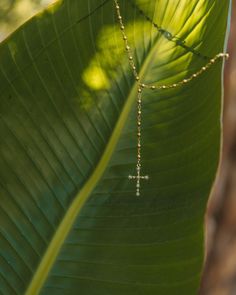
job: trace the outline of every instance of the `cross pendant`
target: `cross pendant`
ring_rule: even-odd
[[[127,177],[131,180],[134,180],[132,179],[136,180],[136,196],[140,196],[140,180],[148,180],[149,178],[149,176],[148,175],[142,176],[140,174],[140,169],[138,170],[137,168],[137,175],[135,176],[130,175]]]
[[[136,167],[137,175],[135,176],[130,175],[128,176],[129,180],[136,180],[136,196],[140,196],[140,181],[143,180],[148,180],[149,178],[149,176],[148,175],[142,176],[141,173],[141,123],[142,103],[142,93],[143,85],[145,84],[139,84],[138,88],[137,103],[137,163]]]

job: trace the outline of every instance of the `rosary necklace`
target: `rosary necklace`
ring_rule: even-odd
[[[117,16],[121,31],[124,42],[125,48],[130,66],[134,76],[137,83],[137,154],[136,171],[136,175],[129,175],[127,179],[136,181],[136,196],[140,196],[140,181],[149,179],[149,175],[142,175],[141,172],[142,165],[141,164],[141,136],[142,114],[142,93],[144,89],[149,89],[153,90],[158,89],[162,89],[162,90],[174,88],[185,85],[191,81],[196,78],[211,67],[218,60],[222,58],[227,58],[230,56],[226,53],[220,53],[216,55],[212,58],[199,70],[190,76],[178,82],[172,84],[162,85],[158,85],[146,84],[142,83],[139,76],[135,65],[133,56],[129,44],[125,30],[123,19],[121,15],[120,8],[118,0],[114,0],[115,7]]]

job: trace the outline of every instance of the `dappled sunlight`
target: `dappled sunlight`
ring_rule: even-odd
[[[90,108],[94,106],[95,101],[99,99],[100,104],[101,102],[106,100],[107,95],[106,91],[110,91],[112,87],[112,83],[122,75],[122,66],[124,71],[129,71],[128,63],[125,55],[124,54],[124,44],[121,37],[119,27],[115,25],[108,25],[103,27],[102,31],[98,35],[96,42],[96,50],[87,67],[83,70],[82,77],[83,85],[78,85],[77,90],[81,97],[74,98],[74,102],[80,108],[89,110]],[[131,44],[132,48],[134,48],[134,31],[133,24],[128,24],[126,28]],[[143,30],[145,23],[143,22],[135,22],[135,31],[137,35]]]
[[[92,65],[85,70],[83,75],[83,79],[87,86],[95,90],[101,90],[105,89],[109,87],[109,81],[107,77],[105,72],[103,70],[99,65],[93,64],[95,65]]]
[[[121,37],[119,27],[113,25],[111,26],[107,26],[102,30],[97,39],[97,47],[98,49],[93,57],[90,62],[88,67],[84,71],[82,75],[84,83],[92,90],[103,90],[107,89],[111,86],[110,83],[111,78],[116,77],[120,69],[121,65],[127,64],[126,56],[124,54],[124,43]],[[134,31],[133,24],[128,24],[126,27],[126,31],[127,35],[131,41],[131,47],[134,51]],[[135,36],[139,36],[143,32],[144,28],[147,24],[143,22],[135,22]]]

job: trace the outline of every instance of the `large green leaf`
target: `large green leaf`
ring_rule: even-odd
[[[136,150],[136,98],[137,86],[129,68],[114,11],[113,0],[61,0],[29,21],[0,45],[0,87],[1,91],[0,112],[0,199],[0,222],[1,226],[0,245],[0,294],[24,294],[138,295],[197,294],[203,262],[203,218],[208,197],[217,169],[220,145],[221,81],[222,61],[218,62],[206,72],[190,83],[176,89],[151,91],[145,90],[143,98],[143,172],[150,175],[150,180],[142,183],[142,197],[135,197],[135,184],[126,177],[135,172]],[[168,34],[161,34],[126,0],[121,0],[121,9],[127,32],[141,79],[147,83],[168,84],[183,79],[201,68],[207,62],[194,51],[210,57],[223,50],[229,5],[229,1],[181,0],[136,0],[136,4],[155,22],[173,34],[181,37],[192,50],[168,40]]]

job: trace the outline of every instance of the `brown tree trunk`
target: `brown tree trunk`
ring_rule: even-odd
[[[223,119],[223,151],[221,165],[212,195],[208,205],[208,209],[206,219],[206,225],[207,231],[206,236],[207,258],[203,276],[201,289],[199,295],[236,295],[236,40],[236,1],[233,1],[233,7],[231,23],[231,29],[228,48],[230,54],[230,58],[226,64],[225,75],[225,93]]]

